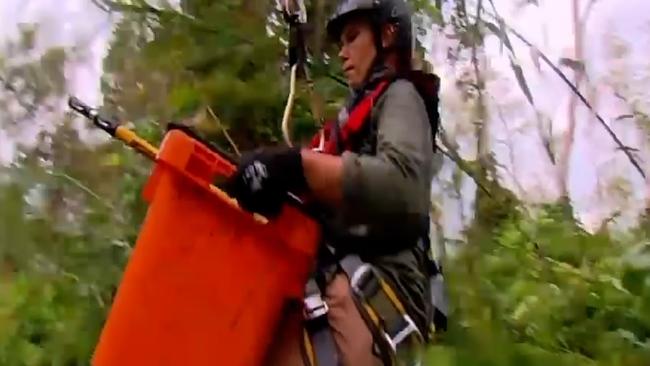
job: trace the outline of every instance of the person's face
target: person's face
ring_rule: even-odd
[[[340,48],[339,57],[341,58],[343,71],[348,82],[351,87],[356,88],[362,85],[371,68],[377,53],[375,42],[371,26],[368,22],[358,19],[351,19],[343,28],[340,39]]]

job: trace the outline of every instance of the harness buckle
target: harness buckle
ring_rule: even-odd
[[[370,264],[364,262],[353,272],[350,281],[352,287],[355,293],[359,294],[368,301],[378,295],[384,297],[392,306],[394,316],[392,321],[386,322],[389,318],[383,318],[383,328],[381,332],[394,353],[397,352],[397,347],[411,336],[416,336],[418,340],[423,340],[422,335],[412,318],[398,307],[382,287],[382,280],[377,275]]]
[[[329,311],[329,307],[319,294],[321,293],[317,293],[306,297],[303,301],[304,305],[304,318],[310,321],[321,318],[326,315]]]
[[[398,351],[397,350],[397,346],[400,344],[410,336],[413,335],[417,336],[420,340],[423,337],[412,319],[409,315],[403,314],[402,319],[405,323],[403,327],[397,331],[395,335],[391,337],[391,336],[388,332],[384,331],[384,336],[394,352]]]
[[[370,264],[364,263],[358,269],[354,271],[350,280],[350,284],[355,293],[360,294],[364,294],[364,288],[373,277],[374,273]]]

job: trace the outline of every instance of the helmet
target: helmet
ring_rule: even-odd
[[[327,26],[328,37],[337,42],[348,19],[353,16],[358,15],[367,15],[373,24],[375,32],[378,32],[383,24],[394,24],[397,28],[397,34],[395,47],[401,50],[408,50],[409,54],[413,48],[413,35],[411,15],[411,11],[404,0],[340,0],[333,15],[329,20]],[[377,44],[381,45],[379,33],[374,35],[378,38]]]

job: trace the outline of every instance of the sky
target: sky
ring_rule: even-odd
[[[595,3],[587,23],[584,44],[584,58],[591,85],[595,87],[595,98],[590,98],[598,112],[627,146],[632,146],[640,150],[637,158],[646,172],[650,172],[650,149],[647,136],[633,120],[615,121],[618,116],[632,113],[629,107],[613,95],[612,84],[628,99],[642,101],[639,106],[642,111],[649,112],[650,65],[647,56],[650,46],[650,2],[643,0],[627,0],[623,2],[615,0],[600,0]],[[610,137],[588,109],[581,105],[579,109],[574,142],[571,154],[568,189],[579,217],[588,229],[595,230],[602,222],[619,210],[623,212],[620,225],[632,224],[647,205],[646,187],[650,181],[645,181],[623,154],[617,148]],[[571,1],[561,0],[540,1],[540,8],[528,7],[527,14],[540,11],[541,15],[537,21],[532,21],[525,16],[512,16],[514,26],[535,44],[539,45],[551,60],[575,56],[571,15]],[[553,119],[553,129],[560,138],[568,127],[568,103],[573,93],[547,68],[534,80],[534,97],[541,102],[541,111]],[[525,176],[532,177],[530,184],[535,187],[534,181],[542,181],[542,177],[533,174],[534,165],[521,162],[529,171]],[[631,52],[624,55],[613,55],[612,50],[617,44]],[[590,1],[580,0],[581,13],[585,13]],[[542,167],[548,177],[553,173],[549,163]],[[630,192],[622,198],[617,185]],[[527,149],[523,149],[515,155],[524,155]],[[532,69],[529,56],[526,66]],[[565,73],[572,74],[568,68],[562,68]],[[522,46],[520,54],[526,54]],[[557,193],[549,192],[549,198]],[[587,96],[590,91],[582,90]],[[542,28],[548,33],[545,37]]]
[[[511,36],[518,64],[522,67],[535,102],[535,110],[529,105],[512,72],[507,52],[497,37],[488,38],[485,53],[490,68],[485,73],[489,116],[489,141],[498,161],[509,172],[502,177],[502,183],[529,203],[545,203],[559,198],[561,193],[560,171],[546,153],[538,120],[540,116],[548,120],[545,131],[552,131],[551,136],[562,146],[568,123],[569,104],[573,93],[549,67],[536,68],[531,48]],[[598,0],[592,8],[586,26],[584,57],[590,84],[595,88],[594,92],[582,90],[585,95],[595,94],[595,98],[589,98],[596,109],[625,144],[639,149],[638,158],[646,171],[650,171],[650,149],[647,136],[632,119],[613,122],[617,117],[630,113],[630,108],[614,96],[612,84],[643,111],[649,112],[650,66],[647,56],[650,49],[650,3],[646,0],[627,0],[623,2],[615,0]],[[588,231],[598,230],[603,222],[620,211],[622,217],[614,221],[613,228],[624,229],[634,225],[647,204],[648,184],[613,143],[611,138],[588,110],[579,103],[574,141],[570,154],[567,188],[577,217]],[[495,6],[506,22],[520,33],[557,65],[559,58],[575,58],[572,12],[572,0],[539,0],[537,5],[521,6],[522,1],[494,0]],[[431,52],[429,56],[443,80],[442,112],[443,125],[449,134],[457,138],[462,156],[469,159],[476,158],[476,132],[467,103],[463,103],[455,85],[456,78],[465,73],[474,73],[469,61],[451,65],[446,60],[448,48],[454,46],[456,39],[445,39],[439,31],[430,42]],[[434,197],[440,202],[450,228],[446,236],[460,238],[462,226],[458,223],[467,220],[469,202],[459,202],[452,195]],[[447,186],[451,183],[452,174],[444,168],[439,176]],[[579,5],[581,14],[586,14],[590,1],[580,0]],[[612,50],[617,48],[629,50],[624,56],[616,55]],[[473,184],[466,178],[460,188],[465,190]],[[561,70],[572,78],[572,71],[565,67]]]
[[[106,53],[111,34],[111,18],[88,0],[1,0],[0,5],[0,42],[16,38],[20,24],[39,24],[36,49],[41,51],[55,46],[78,47],[78,52],[67,62],[65,70],[67,83],[70,94],[78,95],[91,104],[97,104],[101,99],[99,88],[102,69],[102,59]],[[21,134],[16,138],[25,143],[34,142],[38,131],[52,128],[48,118],[52,114],[41,114],[28,126],[21,128]],[[0,163],[8,163],[13,156],[15,146],[13,141],[8,140],[4,132],[0,130]],[[82,128],[83,135],[91,140],[98,138],[97,134],[88,133]],[[61,113],[66,101],[62,100],[58,110],[53,113]]]
[[[560,138],[567,127],[568,104],[571,94],[559,78],[547,67],[536,69],[530,49],[513,38],[517,60],[523,68],[534,97],[537,111],[529,106],[513,76],[508,58],[497,38],[493,37],[487,42],[486,53],[492,72],[488,75],[486,95],[490,102],[490,140],[498,160],[511,174],[504,175],[503,183],[528,201],[537,203],[555,200],[560,194],[559,171],[546,156],[539,131],[536,112],[553,122],[548,126],[554,138]],[[650,114],[650,42],[650,2],[646,0],[621,0],[598,0],[587,23],[588,34],[585,41],[586,66],[591,82],[596,88],[596,109],[609,121],[629,112],[629,108],[613,95],[611,86],[616,85],[636,106]],[[102,99],[99,91],[102,59],[107,51],[113,18],[93,5],[90,0],[1,0],[0,5],[0,42],[14,36],[20,23],[39,23],[42,31],[38,33],[38,48],[43,49],[54,46],[78,46],[79,53],[65,66],[69,92],[95,105]],[[632,224],[645,205],[647,183],[642,180],[586,109],[580,107],[575,139],[571,154],[568,187],[578,218],[592,231],[616,211],[624,212],[623,226]],[[538,6],[520,6],[520,0],[494,0],[495,6],[501,16],[555,62],[561,57],[574,57],[571,0],[538,0]],[[455,78],[467,69],[468,65],[450,66],[445,60],[447,48],[455,42],[439,36],[430,42],[430,58],[443,78],[443,124],[458,139],[462,155],[470,159],[476,155],[475,133],[467,109],[454,89]],[[449,236],[460,235],[463,225],[471,219],[472,199],[460,201],[451,195],[440,197]],[[612,127],[625,143],[638,148],[646,171],[650,171],[650,146],[633,120],[612,122]],[[18,137],[23,143],[33,140],[37,130],[50,127],[47,116],[42,116]],[[0,128],[0,163],[8,163],[12,157],[14,144]],[[476,188],[468,178],[460,184],[464,197],[470,197]],[[446,166],[439,174],[440,182],[450,183],[454,171]],[[90,141],[101,140],[103,135],[82,129],[84,136]],[[621,182],[627,191],[624,200],[615,186]],[[625,57],[616,56],[612,49],[627,49]],[[581,10],[585,11],[590,1],[580,0]],[[508,149],[503,141],[513,142]]]

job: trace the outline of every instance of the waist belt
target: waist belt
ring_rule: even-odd
[[[364,262],[356,255],[348,255],[338,262],[338,266],[349,278],[355,301],[359,310],[375,339],[376,353],[383,360],[385,365],[395,365],[401,346],[407,346],[408,351],[423,345],[428,339],[427,335],[423,335],[407,312],[405,307],[398,294],[372,265]],[[305,363],[312,366],[338,366],[339,362],[336,346],[327,321],[327,317],[329,309],[315,280],[311,278],[306,287],[306,295],[304,301],[305,335]],[[444,280],[433,261],[429,280],[433,312],[432,333],[446,329],[447,305],[443,286]],[[419,360],[412,360],[412,364],[418,364]]]

